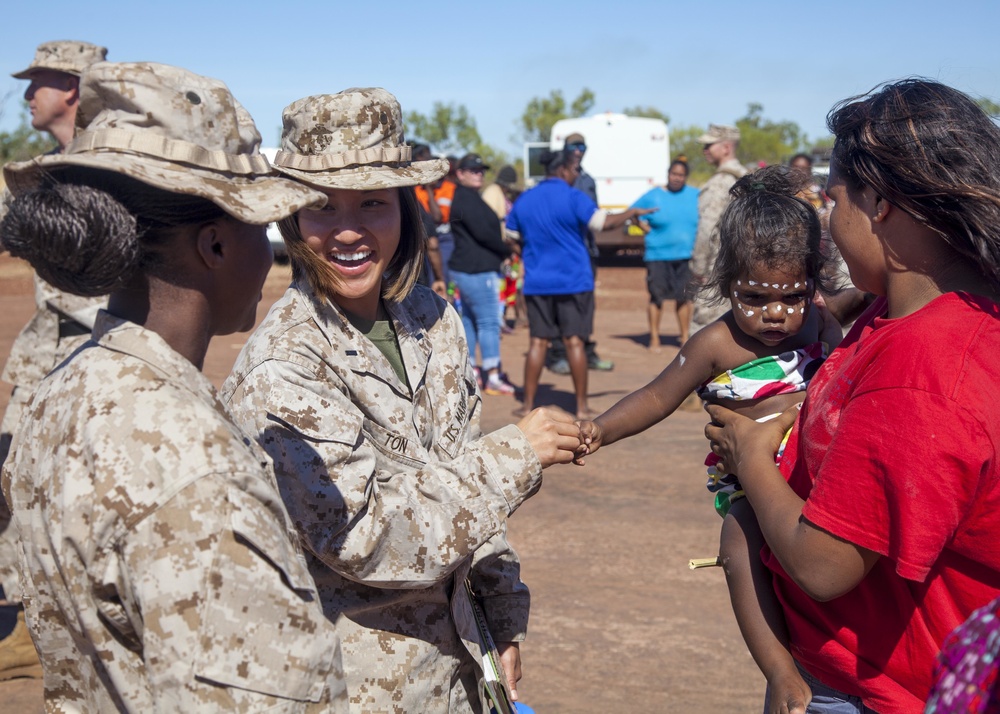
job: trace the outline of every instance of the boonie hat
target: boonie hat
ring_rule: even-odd
[[[733,126],[710,124],[707,132],[698,138],[697,142],[701,144],[708,145],[724,141],[739,141],[740,137],[739,129]]]
[[[30,75],[37,70],[50,70],[66,73],[79,77],[91,65],[105,60],[108,50],[104,47],[81,41],[60,40],[43,43],[37,47],[34,59],[25,70],[12,74],[15,79],[30,79]]]
[[[457,169],[460,170],[489,170],[490,166],[484,163],[482,159],[478,154],[471,153],[462,157],[458,164]]]
[[[29,161],[8,164],[3,168],[8,187],[15,196],[36,187],[54,170],[71,166],[95,168],[120,173],[166,191],[206,198],[240,221],[262,225],[288,216],[304,207],[325,205],[326,196],[275,174],[259,149],[261,138],[249,114],[222,82],[173,66],[151,63],[100,63],[90,66],[81,81],[76,136],[61,154],[45,155]]]
[[[273,163],[277,170],[310,186],[327,189],[367,190],[422,185],[435,181],[448,173],[448,161],[439,159],[412,161],[411,146],[405,144],[401,108],[395,97],[382,88],[351,88],[335,94],[314,95],[295,101],[284,109],[281,144]]]

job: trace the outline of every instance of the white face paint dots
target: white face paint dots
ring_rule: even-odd
[[[798,333],[806,323],[805,316],[809,309],[809,302],[812,296],[812,280],[806,277],[803,271],[762,267],[749,275],[744,274],[730,284],[732,308],[739,328],[748,335],[771,347],[778,345]]]

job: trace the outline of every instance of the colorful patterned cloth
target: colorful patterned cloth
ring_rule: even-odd
[[[817,342],[797,350],[759,358],[727,371],[708,381],[697,390],[697,395],[705,401],[712,399],[751,400],[804,391],[813,375],[826,357],[826,349],[823,343]],[[718,472],[716,466],[720,459],[713,453],[709,453],[705,461],[708,477],[706,485],[709,491],[715,494],[715,508],[722,518],[728,513],[731,503],[745,495],[735,475]],[[790,429],[784,436],[775,458],[779,463],[790,433]],[[775,418],[779,414],[772,414],[756,420],[762,422]]]
[[[726,371],[705,383],[696,391],[704,401],[709,399],[752,400],[805,390],[811,378],[826,357],[824,343],[816,342],[798,350],[786,352],[779,355],[762,357]]]
[[[942,647],[935,669],[935,682],[925,710],[926,714],[966,713],[985,714],[1000,714],[1000,700],[997,693],[998,655],[1000,651],[1000,598],[977,610],[960,626],[947,637]]]

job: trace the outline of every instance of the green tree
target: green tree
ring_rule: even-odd
[[[475,120],[464,105],[435,102],[429,115],[424,115],[418,112],[408,112],[405,117],[407,139],[409,143],[419,142],[429,144],[437,154],[461,156],[468,153],[478,153],[491,168],[487,175],[488,182],[500,167],[510,161],[506,153],[484,142],[478,131]]]
[[[798,125],[792,121],[777,122],[763,118],[763,106],[759,103],[753,102],[748,105],[747,114],[735,122],[741,134],[737,157],[743,164],[755,164],[762,161],[769,165],[784,162],[792,155],[803,150],[807,145],[807,138]]]
[[[977,103],[983,111],[995,119],[1000,118],[1000,104],[986,97],[983,97],[976,100]]]
[[[27,103],[22,100],[18,126],[11,131],[0,131],[0,166],[10,161],[20,161],[29,159],[51,150],[58,145],[49,135],[37,131],[31,127],[28,110]],[[2,119],[11,100],[11,92],[0,100],[0,119]]]
[[[593,108],[595,101],[595,94],[585,87],[581,92],[572,102],[567,110],[566,101],[561,90],[552,90],[548,97],[535,97],[530,100],[521,117],[519,125],[523,136],[524,141],[546,142],[550,139],[552,127],[557,121],[567,118],[584,116]]]
[[[458,104],[435,102],[429,116],[413,111],[406,114],[405,119],[409,141],[417,139],[432,146],[439,153],[459,155],[473,151],[483,143],[475,122],[464,105]]]
[[[678,127],[670,129],[670,142],[671,160],[681,158],[687,161],[689,169],[688,181],[693,185],[699,186],[713,174],[714,168],[704,158],[702,145],[697,139],[706,132],[704,127],[694,125],[685,127]]]
[[[629,116],[638,117],[654,118],[663,120],[665,123],[670,124],[669,116],[653,106],[638,106],[625,108],[622,113]]]

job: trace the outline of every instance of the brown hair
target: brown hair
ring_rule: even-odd
[[[831,161],[853,190],[867,185],[885,199],[940,235],[955,252],[974,262],[985,277],[995,284],[1000,281],[1000,129],[973,100],[958,90],[930,80],[908,79],[879,86],[869,94],[840,102],[828,115],[827,123],[836,140]]]
[[[825,272],[826,259],[821,248],[821,228],[816,211],[809,203],[796,195],[801,188],[805,177],[786,166],[772,165],[740,178],[730,190],[732,198],[719,221],[720,242],[718,255],[708,282],[703,288],[715,302],[721,303],[728,299],[730,284],[741,275],[752,273],[756,266],[801,268],[817,289],[827,293],[837,292]]]
[[[426,247],[426,236],[419,212],[419,205],[412,187],[399,187],[401,221],[399,247],[388,264],[382,288],[382,298],[394,302],[399,302],[409,295],[423,270]],[[278,227],[286,245],[293,270],[293,278],[306,280],[313,292],[322,299],[336,302],[339,277],[326,260],[316,254],[304,241],[299,227],[297,213],[278,222]]]

